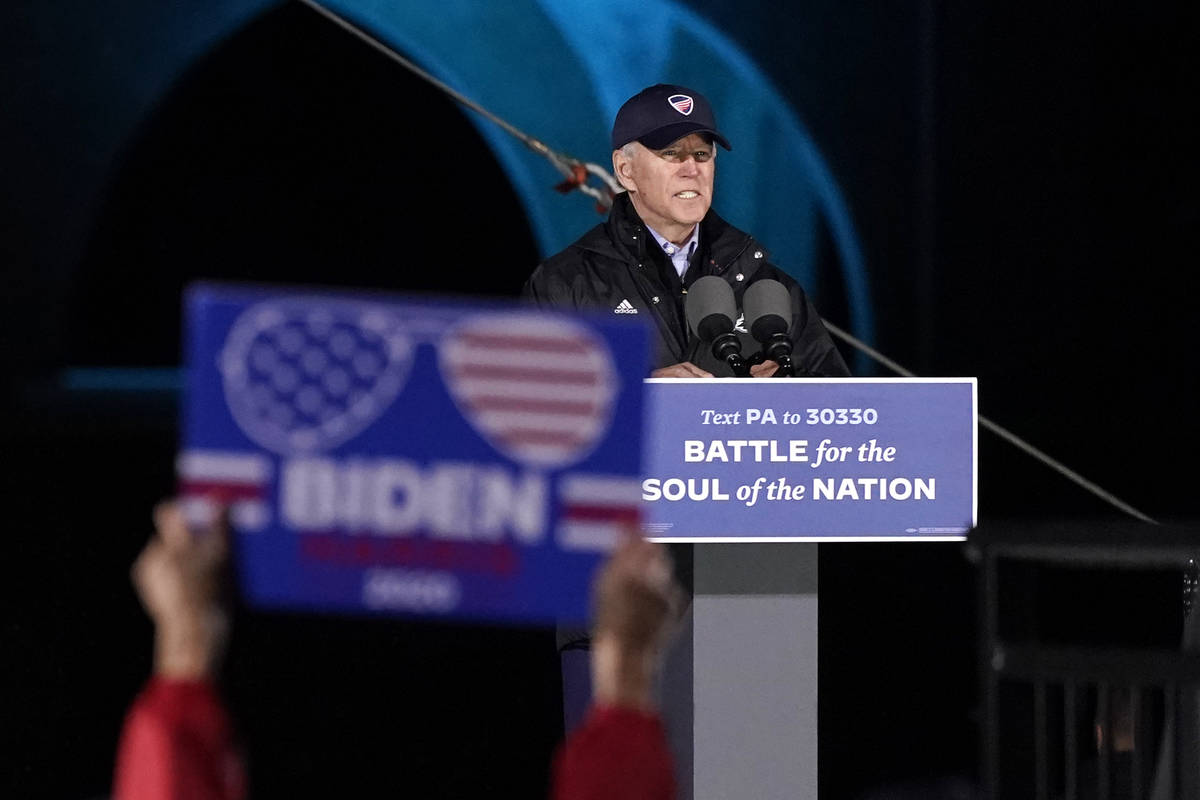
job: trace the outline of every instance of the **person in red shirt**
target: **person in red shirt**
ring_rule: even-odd
[[[582,725],[571,734],[556,757],[553,788],[553,800],[670,800],[676,792],[673,769],[663,724],[654,706],[652,687],[667,629],[675,617],[682,597],[663,547],[631,535],[618,546],[598,575],[593,587],[594,626],[591,647],[593,705]]]
[[[178,503],[163,503],[154,512],[156,531],[132,567],[132,582],[155,628],[154,673],[128,710],[119,742],[112,797],[116,800],[243,800],[247,795],[246,771],[228,713],[213,682],[227,638],[228,616],[221,598],[229,551],[227,525],[197,531],[190,529]],[[652,702],[652,684],[665,631],[676,615],[679,593],[663,548],[632,535],[623,540],[599,572],[593,587],[595,630],[591,657],[594,686],[593,705],[584,723],[567,740],[556,755],[552,788],[553,800],[671,800],[674,795],[673,769],[663,726]]]
[[[235,744],[231,721],[212,681],[227,639],[228,617],[221,597],[228,554],[228,527],[219,524],[199,533],[190,530],[178,503],[163,503],[154,512],[156,531],[131,569],[132,581],[143,606],[155,625],[154,672],[127,713],[118,748],[113,790],[113,800],[244,800],[247,788],[245,766]]]

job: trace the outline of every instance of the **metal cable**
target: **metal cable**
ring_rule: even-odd
[[[613,195],[623,189],[598,165],[585,162],[553,149],[538,139],[526,133],[432,75],[362,29],[313,0],[297,0],[306,6],[377,51],[449,96],[456,101],[484,117],[523,143],[531,150],[547,159],[565,179],[558,189],[565,192],[575,189],[594,198],[602,211],[607,211],[611,206]],[[605,182],[603,188],[586,184],[588,174],[597,175]]]
[[[460,103],[486,118],[523,143],[531,150],[548,159],[565,180],[558,188],[562,191],[578,190],[594,198],[600,210],[607,210],[611,205],[613,196],[623,190],[609,172],[597,164],[585,162],[555,150],[496,115],[427,72],[379,40],[313,0],[297,0],[303,4]],[[1062,475],[1082,488],[1127,514],[1142,521],[1157,524],[1153,519],[1077,473],[1001,426],[980,415],[978,419],[981,426]],[[829,331],[856,349],[898,374],[907,377],[917,377],[914,373],[831,323],[824,321]],[[605,184],[602,189],[585,183],[588,174],[598,177]]]
[[[978,421],[981,426],[1070,480],[1093,495],[1131,516],[1147,523],[1158,524],[1155,520],[1040,450],[1010,431],[979,414]],[[918,377],[917,375],[831,323],[824,321],[826,328],[836,336],[893,371],[905,377]]]

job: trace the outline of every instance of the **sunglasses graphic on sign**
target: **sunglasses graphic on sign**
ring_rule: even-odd
[[[463,417],[491,447],[522,465],[553,469],[577,462],[590,453],[608,430],[618,388],[614,364],[607,346],[584,327],[569,320],[537,314],[470,314],[447,332],[407,326],[401,314],[367,303],[299,299],[259,303],[242,313],[229,331],[220,359],[225,398],[236,423],[250,439],[267,450],[286,456],[331,450],[363,432],[392,405],[408,380],[420,342],[430,342],[437,350],[440,376]]]

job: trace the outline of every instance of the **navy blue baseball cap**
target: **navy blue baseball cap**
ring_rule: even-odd
[[[643,90],[626,101],[617,113],[612,132],[612,143],[614,151],[635,140],[651,149],[658,150],[685,136],[695,133],[707,134],[728,151],[732,146],[716,129],[715,117],[707,99],[699,93],[682,86],[658,84]]]

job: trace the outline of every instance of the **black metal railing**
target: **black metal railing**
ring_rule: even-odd
[[[1120,522],[1090,523],[986,525],[968,535],[967,554],[979,569],[982,783],[988,800],[1126,800],[1200,800],[1200,615],[1189,614],[1190,598],[1179,604],[1179,579],[1191,571],[1200,548],[1200,525],[1152,525]]]

